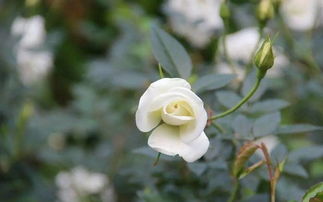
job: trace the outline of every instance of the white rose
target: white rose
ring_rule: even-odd
[[[19,46],[26,48],[34,48],[40,46],[44,43],[46,35],[45,25],[45,21],[43,17],[38,15],[35,16],[30,18],[25,18],[19,17],[15,19],[12,25],[11,30],[12,35],[21,37],[21,39],[19,43]]]
[[[281,8],[281,12],[289,27],[292,29],[299,31],[305,31],[310,29],[314,26],[317,15],[319,11],[320,3],[321,0],[284,0]]]
[[[222,20],[219,14],[219,10],[221,1],[217,0],[175,0],[168,0],[165,4],[164,9],[169,18],[172,27],[174,31],[182,35],[188,39],[194,46],[201,47],[206,46],[212,36],[214,36],[214,32],[220,29],[222,29],[223,25]]]
[[[147,132],[153,130],[148,140],[148,145],[155,150],[161,153],[172,156],[179,155],[187,162],[191,162],[195,161],[205,154],[209,146],[209,141],[203,130],[205,128],[207,121],[207,114],[203,106],[203,102],[195,93],[191,91],[191,87],[189,83],[183,79],[177,78],[163,78],[151,84],[140,99],[138,108],[136,114],[136,124],[139,130],[143,132]]]

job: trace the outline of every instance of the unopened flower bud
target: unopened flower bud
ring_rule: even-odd
[[[224,21],[228,20],[230,18],[231,14],[231,13],[230,9],[228,5],[224,0],[221,4],[220,9],[220,16],[223,20]]]
[[[258,6],[257,11],[257,17],[260,23],[263,24],[264,24],[274,16],[274,8],[272,3],[271,0],[261,0]]]
[[[271,68],[273,66],[274,62],[274,56],[272,47],[272,43],[269,37],[262,43],[262,44],[258,51],[256,53],[254,59],[255,64],[259,70],[259,71],[261,74],[265,74],[267,70]]]

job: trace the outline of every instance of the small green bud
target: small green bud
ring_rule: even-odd
[[[257,17],[259,21],[261,24],[265,24],[268,20],[272,19],[274,15],[274,8],[272,3],[271,0],[261,0],[258,6],[257,11]]]
[[[272,47],[272,43],[269,37],[262,43],[262,45],[261,46],[256,53],[254,58],[254,62],[258,69],[261,74],[265,74],[267,70],[271,68],[273,66],[274,62],[274,56]]]
[[[231,12],[229,7],[227,3],[224,1],[221,3],[220,10],[220,16],[223,20],[224,21],[228,20],[231,16]]]

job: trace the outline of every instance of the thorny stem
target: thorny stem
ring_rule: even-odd
[[[271,184],[271,202],[275,202],[276,200],[275,194],[276,196],[275,192],[276,188],[275,190],[276,184],[272,183]]]
[[[271,161],[269,153],[265,145],[263,144],[265,143],[261,143],[260,149],[261,149],[264,155],[266,162],[266,164],[268,168],[268,172],[270,180],[273,178],[273,173]]]
[[[256,82],[252,88],[246,96],[237,104],[230,109],[220,114],[210,117],[209,120],[216,120],[216,119],[224,117],[234,112],[238,109],[252,97],[258,88],[261,82],[261,78],[257,78]]]
[[[268,151],[267,148],[264,143],[261,143],[260,148],[264,155],[268,171],[269,178],[270,182],[270,200],[271,202],[275,202],[275,200],[276,182],[275,177],[273,173],[273,170],[270,156]]]

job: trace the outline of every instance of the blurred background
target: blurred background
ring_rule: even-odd
[[[228,196],[232,187],[229,168],[236,151],[231,141],[221,137],[211,128],[207,134],[211,137],[211,146],[206,156],[197,163],[187,164],[179,158],[170,158],[163,156],[157,166],[153,166],[157,153],[147,147],[147,137],[135,127],[134,116],[140,96],[152,81],[159,79],[158,64],[152,53],[150,39],[150,27],[156,23],[182,43],[192,59],[194,68],[190,81],[194,83],[200,76],[212,73],[219,74],[237,74],[235,81],[224,89],[239,93],[242,84],[247,80],[244,69],[259,41],[258,23],[255,12],[259,0],[230,0],[231,15],[225,41],[228,54],[234,62],[234,71],[226,61],[220,44],[224,31],[224,26],[219,14],[220,0],[29,0],[0,0],[0,35],[1,39],[0,60],[0,201],[31,201],[91,202],[168,201],[224,201]],[[289,153],[295,161],[286,171],[278,187],[279,201],[297,201],[307,188],[323,179],[323,144],[322,131],[305,128],[323,125],[323,79],[322,75],[323,59],[323,0],[274,0],[275,14],[264,29],[265,33],[275,37],[274,48],[276,58],[274,68],[268,72],[267,84],[254,100],[270,98],[280,99],[281,124],[310,123],[288,135],[280,135],[275,138],[273,146],[280,145],[278,156]],[[247,177],[241,190],[240,201],[267,201],[268,183],[261,169],[257,175]],[[234,94],[223,100],[214,90],[201,94],[207,105],[216,111],[222,111],[228,107],[226,103]],[[222,122],[231,134],[236,132],[228,126],[230,120]],[[251,120],[256,116],[246,113]]]

